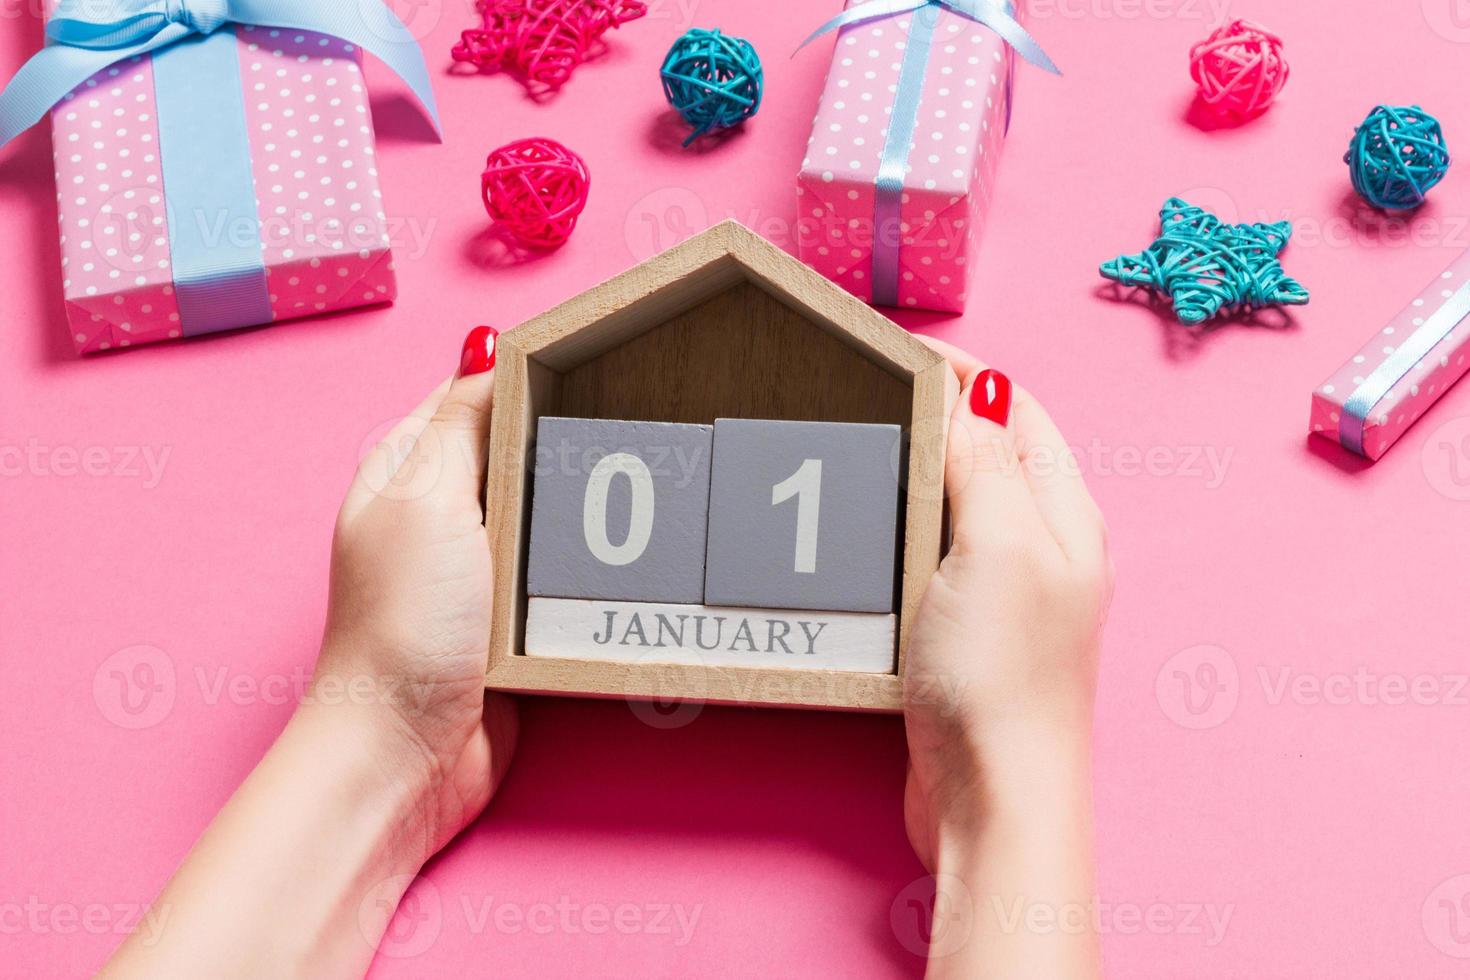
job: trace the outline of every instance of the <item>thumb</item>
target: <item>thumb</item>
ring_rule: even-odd
[[[1038,516],[1025,477],[1016,438],[1009,422],[1013,386],[1005,375],[974,361],[961,376],[961,393],[951,416],[945,474],[946,490],[951,512],[954,546],[961,548],[984,545],[1029,528]]]
[[[477,496],[482,492],[487,462],[493,388],[495,355],[498,333],[493,327],[482,325],[470,330],[463,344],[459,368],[430,422],[444,454],[445,478],[451,482],[451,493],[470,492]]]

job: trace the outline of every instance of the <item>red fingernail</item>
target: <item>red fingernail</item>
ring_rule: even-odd
[[[971,392],[970,406],[973,413],[1002,426],[1007,425],[1012,401],[1012,386],[1008,377],[1001,372],[991,369],[985,369],[977,376]]]
[[[496,355],[496,340],[498,333],[492,326],[480,325],[472,329],[466,337],[462,349],[459,372],[461,376],[469,376],[485,372],[494,367]]]

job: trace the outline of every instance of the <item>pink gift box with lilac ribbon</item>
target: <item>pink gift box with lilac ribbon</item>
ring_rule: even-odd
[[[874,0],[851,4],[825,28],[839,31],[798,182],[798,245],[800,258],[851,292],[876,305],[958,312],[965,306],[969,270],[995,188],[997,164],[1011,115],[1016,52],[1055,72],[1055,68],[1020,26],[1016,8],[991,0],[963,2]]]
[[[1377,461],[1470,367],[1470,252],[1466,252],[1438,276],[1393,319],[1375,333],[1364,346],[1315,390],[1309,424],[1313,433],[1334,440],[1355,453]]]
[[[80,354],[226,330],[393,300],[396,290],[361,55],[365,46],[401,76],[435,118],[422,52],[399,20],[376,0],[351,3],[300,0],[60,0],[48,11],[48,43],[0,93],[0,145],[50,111],[57,182],[64,306],[73,343]]]

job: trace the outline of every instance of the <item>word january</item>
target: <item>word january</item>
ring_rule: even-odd
[[[604,610],[605,629],[593,632],[592,640],[599,645],[608,645],[617,635],[616,645],[627,646],[689,648],[686,640],[692,632],[694,647],[710,652],[723,646],[727,616],[653,613],[652,629],[647,628],[642,614],[635,612],[626,616],[622,629],[618,629],[619,611]],[[774,653],[778,644],[786,654],[816,655],[818,640],[828,622],[795,620],[799,635],[793,637],[793,622],[769,618],[753,621],[764,624],[764,629],[753,627],[751,617],[741,617],[725,650],[732,651],[743,649],[754,654],[762,649],[757,643],[757,635],[764,634],[764,652]],[[806,649],[798,651],[787,642],[788,637]]]

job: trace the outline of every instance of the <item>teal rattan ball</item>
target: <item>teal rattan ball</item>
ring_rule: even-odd
[[[1440,123],[1418,106],[1398,107],[1380,105],[1374,109],[1357,129],[1345,157],[1354,188],[1369,204],[1381,209],[1402,210],[1415,208],[1424,202],[1426,193],[1443,179],[1451,162]]]
[[[723,34],[719,31],[694,28],[682,35],[668,52],[661,69],[662,86],[666,99],[695,130],[684,142],[685,147],[705,133],[738,125],[759,111],[763,89],[763,73],[760,61],[752,45],[744,39]]]

